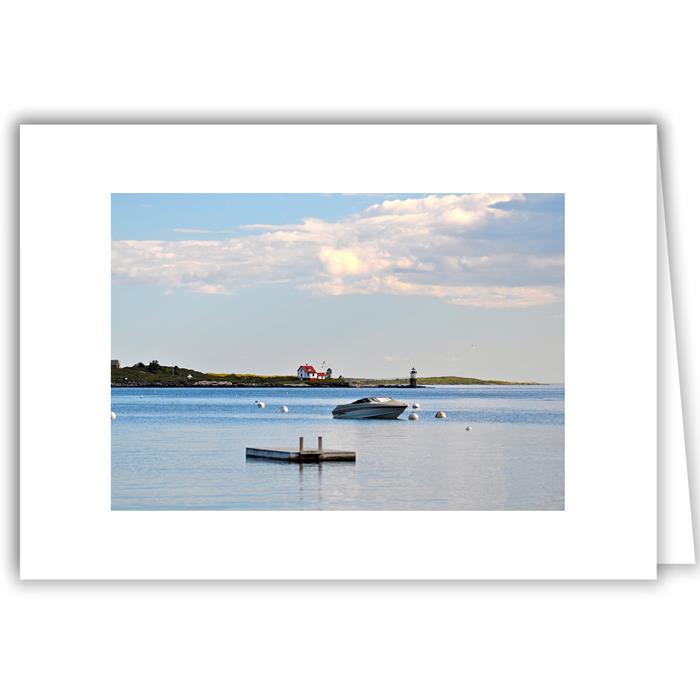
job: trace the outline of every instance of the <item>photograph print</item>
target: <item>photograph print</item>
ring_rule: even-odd
[[[112,344],[111,369],[111,510],[143,510],[552,511],[565,510],[564,261],[565,197],[562,193],[174,194],[114,193],[111,198]]]

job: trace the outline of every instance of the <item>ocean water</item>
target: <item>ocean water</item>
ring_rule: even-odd
[[[564,386],[542,386],[457,386],[410,389],[324,389],[320,388],[260,389],[154,388],[112,389],[112,409],[118,416],[112,423],[112,510],[560,510],[564,508]],[[245,447],[294,448],[302,435],[308,448],[315,447],[317,435],[323,436],[325,448],[357,451],[357,463],[295,464],[245,459]],[[369,395],[387,395],[420,405],[420,421],[407,421],[410,408],[397,420],[338,420],[331,418],[332,407]],[[434,419],[437,410],[446,411],[447,420]],[[266,402],[266,409],[257,408],[255,400]],[[278,411],[283,404],[289,407],[288,414]]]

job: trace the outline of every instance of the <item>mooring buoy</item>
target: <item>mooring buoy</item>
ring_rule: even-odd
[[[115,412],[113,411],[111,411],[111,418],[112,420],[116,420],[117,416]]]
[[[413,421],[419,420],[419,416],[417,413],[413,412],[408,416],[409,421],[410,420],[414,420]]]
[[[442,419],[446,418],[446,413],[443,411],[439,411],[435,414],[435,418]]]
[[[420,404],[418,403],[413,403],[412,408],[414,409],[418,409],[420,408]]]
[[[282,413],[286,413],[288,412],[288,408],[286,405],[282,405],[284,406],[281,406],[280,411]]]
[[[465,429],[466,431],[470,431],[472,430],[471,426],[467,426]]]

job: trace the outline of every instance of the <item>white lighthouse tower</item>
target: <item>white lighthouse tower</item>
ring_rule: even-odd
[[[409,387],[413,388],[417,387],[417,371],[415,367],[414,366],[410,372]]]

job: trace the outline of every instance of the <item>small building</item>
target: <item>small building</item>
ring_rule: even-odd
[[[309,380],[311,381],[321,379],[321,380],[326,379],[327,373],[325,372],[318,372],[312,365],[307,364],[303,365],[300,365],[297,371],[297,375],[300,380]]]
[[[112,359],[111,362],[111,369],[119,369],[120,367],[120,361],[117,359]]]

